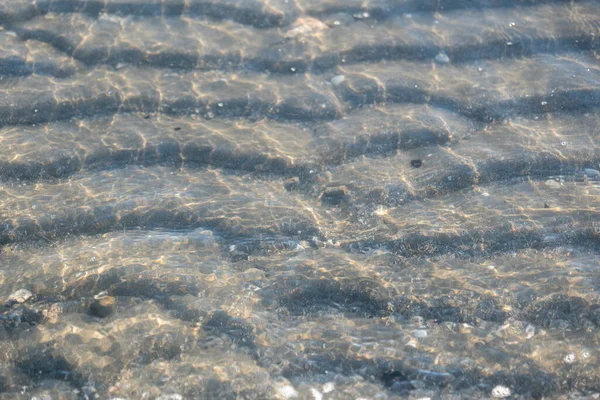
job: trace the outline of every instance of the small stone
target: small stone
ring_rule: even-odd
[[[336,75],[331,79],[331,83],[335,86],[337,86],[344,82],[345,80],[345,76],[343,75]]]
[[[416,330],[413,332],[413,336],[416,338],[427,338],[428,335],[427,330]]]
[[[293,191],[298,189],[300,185],[300,181],[298,177],[295,177],[285,180],[283,184],[285,189],[288,191]]]
[[[367,12],[362,12],[358,13],[354,13],[353,16],[356,19],[365,19],[370,17],[370,14]]]
[[[179,394],[166,394],[168,395],[163,395],[156,398],[156,400],[183,400],[183,396]]]
[[[574,363],[576,360],[576,355],[573,353],[568,353],[563,359],[565,363],[570,364]]]
[[[103,318],[107,317],[112,314],[115,310],[116,303],[116,299],[111,296],[107,296],[96,300],[90,305],[89,310],[89,314],[96,317]]]
[[[410,161],[410,165],[414,168],[420,168],[422,166],[423,162],[421,159],[414,159]]]
[[[525,331],[527,340],[528,339],[530,339],[534,337],[535,335],[535,328],[533,325],[529,324],[526,328]]]
[[[88,385],[81,387],[83,393],[86,398],[90,398],[91,399],[96,398],[96,393],[97,391],[94,386]]]
[[[505,398],[510,396],[511,394],[511,389],[505,386],[501,385],[496,385],[492,390],[491,394],[493,398]]]
[[[292,386],[291,385],[287,385],[280,388],[278,390],[279,395],[285,399],[288,399],[297,398],[299,395],[298,391]]]
[[[324,395],[315,388],[310,388],[310,391],[313,399],[316,400],[322,400]]]
[[[597,169],[585,168],[584,171],[587,177],[592,177],[597,178],[595,177],[600,177],[600,171],[596,170]]]
[[[50,395],[46,393],[43,393],[38,396],[35,396],[31,397],[31,400],[52,400],[52,398]]]
[[[435,59],[434,59],[436,63],[443,64],[448,64],[450,63],[450,59],[448,55],[446,53],[442,52],[441,52],[437,55],[436,55]]]
[[[560,188],[561,184],[555,180],[551,179],[550,179],[546,181],[545,182],[546,186],[550,187],[551,188]]]
[[[423,369],[416,369],[416,371],[419,375],[421,381],[430,382],[434,382],[438,384],[442,384],[450,382],[454,380],[454,376],[452,374],[445,372],[441,372]]]
[[[19,303],[23,303],[30,299],[33,295],[31,292],[25,289],[19,289],[11,294],[8,298],[7,303],[12,304]]]
[[[335,384],[332,382],[328,382],[323,385],[323,393],[329,393],[334,391],[335,389]]]
[[[328,204],[337,205],[342,203],[348,201],[349,197],[347,188],[344,186],[333,188],[329,189],[322,193],[321,198],[322,202]]]

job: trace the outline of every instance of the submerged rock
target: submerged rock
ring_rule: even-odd
[[[95,300],[90,306],[88,311],[90,315],[101,318],[107,317],[114,313],[116,306],[116,299],[110,296],[106,296]]]
[[[449,56],[445,53],[444,52],[440,52],[435,58],[435,62],[441,64],[449,64],[450,62],[450,60]]]
[[[511,390],[511,389],[505,386],[501,385],[496,385],[492,390],[491,394],[493,398],[506,398],[510,396],[512,391]]]
[[[336,205],[340,204],[349,200],[349,195],[346,186],[341,186],[339,187],[331,188],[324,191],[321,196],[321,201],[326,204]]]
[[[343,75],[336,75],[331,79],[331,83],[336,86],[340,85],[341,84],[345,81],[345,76]]]
[[[10,305],[17,303],[23,303],[30,299],[33,295],[29,290],[25,289],[19,289],[11,294],[8,298],[7,300],[7,304]]]
[[[285,189],[288,191],[293,191],[298,189],[300,185],[300,182],[298,177],[295,177],[285,180],[283,184]]]

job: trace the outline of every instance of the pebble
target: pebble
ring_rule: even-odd
[[[327,190],[322,193],[321,198],[322,202],[330,204],[335,205],[348,201],[348,189],[344,186],[340,186],[342,187],[332,188]]]
[[[285,399],[298,398],[299,394],[295,388],[290,385],[286,385],[278,389],[278,394],[282,396]]]
[[[17,303],[23,303],[30,299],[33,295],[31,292],[25,289],[19,289],[11,294],[8,298],[7,302],[12,304]]]
[[[414,159],[410,161],[410,165],[414,168],[419,168],[423,165],[423,161],[420,159]]]
[[[435,56],[435,62],[441,64],[448,64],[450,63],[450,59],[448,55],[445,53],[444,52],[440,52],[439,54]]]
[[[428,334],[426,330],[416,330],[413,332],[413,336],[416,338],[427,338]]]
[[[96,317],[103,318],[107,317],[112,314],[115,310],[116,303],[116,299],[110,296],[106,296],[98,299],[93,302],[89,308],[89,314]]]
[[[329,393],[334,391],[335,389],[335,384],[332,382],[328,382],[323,385],[323,393]]]
[[[31,397],[31,400],[52,400],[52,398],[49,394],[43,393],[45,394],[41,394],[38,398],[38,396],[35,396]]]
[[[88,385],[86,385],[81,388],[85,398],[93,399],[97,397],[96,391],[97,393],[97,391],[94,386]]]
[[[584,168],[584,173],[589,177],[600,177],[600,171],[596,170],[597,169],[586,168],[585,170]]]
[[[345,76],[343,75],[336,75],[331,79],[331,83],[336,86],[337,86],[344,82],[345,80]]]
[[[298,189],[300,185],[300,181],[298,177],[295,177],[288,179],[283,183],[284,187],[287,191],[292,191]]]
[[[584,350],[580,355],[582,359],[586,359],[590,357],[591,355],[589,351],[588,350]]]
[[[550,180],[545,181],[546,186],[550,187],[551,188],[560,188],[561,184],[558,182],[552,179],[548,179]]]
[[[531,339],[535,334],[535,328],[533,325],[529,324],[526,328],[525,330],[527,339]]]
[[[156,400],[183,400],[183,396],[179,394],[166,394],[168,395],[163,395],[156,398]]]
[[[510,396],[511,394],[511,389],[505,386],[501,385],[496,385],[492,390],[491,394],[493,398],[505,398]]]
[[[322,400],[323,398],[323,394],[316,389],[314,388],[310,388],[310,391],[312,396],[314,400]]]
[[[563,360],[564,360],[565,363],[570,364],[574,363],[576,360],[576,356],[574,353],[570,353],[566,355]]]
[[[454,376],[452,374],[444,372],[440,372],[422,369],[416,369],[416,371],[419,375],[421,379],[427,381],[431,382],[435,382],[439,384],[446,383],[450,382],[454,380]]]

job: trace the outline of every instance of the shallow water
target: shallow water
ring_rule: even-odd
[[[599,347],[600,149],[598,145],[600,4],[592,1],[510,0],[221,0],[13,0],[0,4],[0,258],[0,399],[443,399],[532,398],[591,399],[600,398]]]

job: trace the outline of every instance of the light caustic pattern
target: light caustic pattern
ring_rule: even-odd
[[[0,4],[0,241],[0,399],[205,399],[594,398],[600,394],[598,360],[600,305],[598,283],[600,150],[598,146],[600,75],[597,53],[600,34],[600,6],[594,1],[526,0],[369,1],[305,0],[14,0]]]

